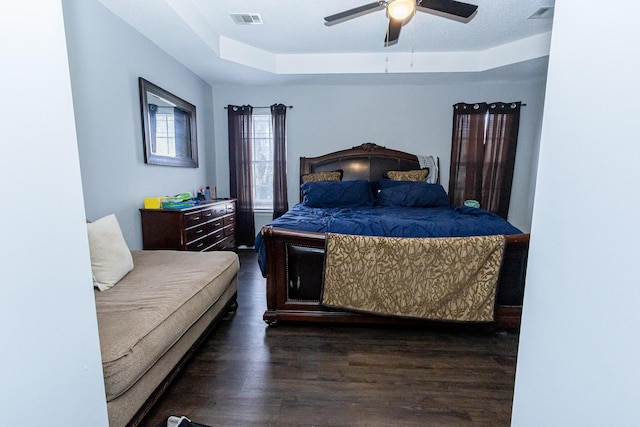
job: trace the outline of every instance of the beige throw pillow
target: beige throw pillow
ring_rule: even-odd
[[[328,171],[318,172],[306,174],[302,176],[302,183],[310,182],[331,181],[341,181],[343,170],[336,170],[334,171]]]
[[[387,175],[389,179],[397,181],[413,181],[422,182],[426,181],[429,171],[428,167],[424,169],[404,171],[387,171]]]
[[[133,261],[131,253],[124,239],[118,222],[114,214],[112,214],[87,224],[87,228],[91,262],[93,281],[94,286],[103,291],[112,287],[130,271],[133,269]]]

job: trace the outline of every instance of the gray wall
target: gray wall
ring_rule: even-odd
[[[215,185],[212,107],[212,87],[191,72],[96,1],[63,0],[63,6],[71,75],[86,214],[88,219],[92,220],[115,212],[130,249],[142,248],[139,210],[143,205],[143,198],[175,194],[187,191],[194,192],[207,185]],[[199,169],[148,165],[144,163],[138,84],[138,77],[142,77],[195,105],[197,109],[197,132],[199,147]],[[65,189],[54,189],[62,195]]]
[[[217,185],[219,196],[229,196],[226,104],[248,104],[265,107],[279,101],[295,107],[288,112],[288,173],[290,206],[298,200],[298,157],[312,156],[369,142],[420,154],[433,154],[440,157],[442,182],[447,189],[448,181],[453,104],[459,102],[498,101],[524,101],[527,105],[522,111],[519,143],[509,220],[524,231],[530,230],[545,80],[542,75],[528,81],[461,83],[450,84],[351,86],[249,86],[219,85],[212,88],[96,1],[63,0],[86,210],[88,219],[95,219],[112,212],[116,214],[131,250],[141,248],[139,210],[144,198],[195,190],[206,185]],[[140,75],[197,106],[200,168],[194,169],[145,165],[143,155],[137,80]]]
[[[267,106],[279,102],[295,107],[287,112],[288,142],[288,194],[290,206],[296,203],[299,197],[299,156],[314,156],[368,142],[418,154],[436,155],[440,157],[442,184],[448,189],[453,104],[460,102],[501,101],[522,101],[527,104],[522,110],[516,165],[509,220],[525,231],[530,231],[534,187],[544,98],[545,80],[543,75],[528,82],[491,82],[467,84],[387,86],[290,86],[246,87],[230,85],[214,85],[214,107],[216,151],[216,177],[219,195],[229,195],[227,131],[226,104],[250,104],[256,106]]]
[[[556,2],[537,184],[515,387],[512,424],[519,427],[610,426],[637,426],[640,422],[640,377],[638,327],[640,323],[640,252],[637,219],[640,206],[637,166],[640,155],[637,112],[633,105],[640,96],[638,56],[630,53],[630,41],[640,39],[640,27],[637,22],[640,6],[637,2],[614,2],[604,8],[584,7],[584,1],[569,0]]]
[[[86,227],[64,29],[60,1],[21,1],[17,2],[0,2],[0,93],[5,97],[0,116],[2,135],[0,141],[0,189],[6,203],[0,221],[1,244],[0,249],[0,425],[48,426],[63,425],[106,427],[108,423]]]

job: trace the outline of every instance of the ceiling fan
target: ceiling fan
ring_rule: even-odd
[[[397,43],[402,26],[408,19],[414,15],[416,9],[421,11],[434,13],[440,16],[446,17],[454,19],[461,18],[467,22],[474,14],[479,6],[452,0],[380,0],[375,2],[351,9],[325,17],[325,25],[332,25],[378,10],[385,9],[389,19],[389,24],[385,39],[385,47]]]

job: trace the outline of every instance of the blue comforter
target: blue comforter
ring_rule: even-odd
[[[506,235],[523,233],[502,218],[486,210],[464,206],[423,208],[374,206],[368,207],[314,208],[299,203],[281,217],[270,223],[274,227],[313,232],[394,237],[461,237],[485,235]],[[259,264],[264,276],[266,269],[265,250],[261,234],[257,234],[254,247],[259,254]]]

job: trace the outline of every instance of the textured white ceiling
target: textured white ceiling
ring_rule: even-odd
[[[264,1],[256,0],[237,0],[226,2],[215,0],[190,0],[208,23],[222,35],[274,53],[382,52],[386,50],[383,45],[388,20],[383,9],[331,26],[325,26],[323,17],[372,2],[371,0],[327,0],[323,1],[279,0]],[[554,0],[466,0],[479,6],[476,15],[468,24],[418,11],[413,19],[403,27],[398,44],[388,48],[394,52],[410,52],[413,46],[416,51],[457,51],[482,50],[551,30],[551,19],[527,19],[538,7],[552,5]],[[260,13],[265,25],[237,25],[230,17],[230,13]]]
[[[371,0],[229,0],[99,0],[106,6],[155,43],[207,80],[213,83],[224,81],[245,84],[302,82],[306,83],[382,81],[392,84],[438,79],[448,72],[473,72],[476,78],[488,79],[505,73],[499,70],[506,67],[509,75],[522,77],[523,73],[536,73],[546,69],[545,43],[548,54],[548,40],[553,19],[528,19],[540,6],[554,6],[554,0],[466,0],[478,6],[477,14],[466,23],[419,11],[402,29],[399,42],[386,49],[383,44],[387,23],[385,11],[380,10],[331,26],[324,25],[323,17],[371,2]],[[239,25],[230,17],[232,13],[261,14],[264,25]]]

